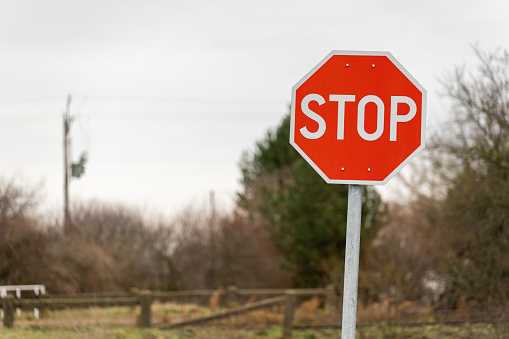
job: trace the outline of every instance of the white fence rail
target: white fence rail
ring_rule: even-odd
[[[45,285],[6,285],[4,286],[0,286],[0,298],[3,299],[6,297],[9,292],[15,292],[16,298],[21,300],[21,291],[33,291],[36,297],[46,294],[46,289]],[[34,316],[37,320],[39,317],[39,312],[38,308],[34,308]],[[0,313],[1,318],[4,319],[4,310],[2,309]],[[20,312],[20,308],[17,308],[16,311],[19,317]]]

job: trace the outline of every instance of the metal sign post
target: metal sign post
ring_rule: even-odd
[[[384,185],[393,177],[425,147],[426,101],[426,91],[408,71],[388,52],[352,51],[336,51],[331,52],[297,83],[292,88],[290,131],[290,143],[328,184],[349,184],[342,324],[342,339],[355,339],[357,304],[362,200],[363,185]]]
[[[345,263],[343,303],[342,324],[342,339],[355,339],[358,289],[359,262],[361,227],[361,217],[362,205],[363,185],[349,185],[348,198],[347,223]]]

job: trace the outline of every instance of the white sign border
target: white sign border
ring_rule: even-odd
[[[419,153],[425,148],[426,134],[426,114],[427,92],[423,86],[408,72],[390,52],[384,51],[360,51],[338,50],[333,50],[292,87],[290,127],[290,143],[327,183],[332,184],[346,184],[369,185],[385,185],[391,179]],[[422,93],[421,116],[421,145],[413,152],[397,167],[382,181],[356,180],[330,180],[294,141],[295,125],[296,90],[332,57],[337,55],[372,56],[384,56],[388,58]]]

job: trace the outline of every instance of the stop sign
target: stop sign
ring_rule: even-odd
[[[292,88],[290,143],[328,183],[351,184],[384,184],[425,147],[425,119],[426,91],[389,52],[332,51]]]

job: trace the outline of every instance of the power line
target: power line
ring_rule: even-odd
[[[272,117],[281,117],[285,112],[250,111],[252,112],[238,111],[232,111],[228,112],[222,111],[211,112],[203,111],[194,111],[188,112],[180,110],[170,111],[164,111],[160,112],[146,111],[119,112],[109,111],[84,111],[80,112],[80,118],[88,118],[97,121],[111,120],[117,122],[124,120],[144,120],[148,122],[155,120],[169,121],[194,119],[213,120],[217,120],[222,123],[226,120],[234,122],[251,121],[261,120]],[[61,119],[54,113],[50,113],[49,116],[33,115],[28,115],[13,117],[0,118],[0,125],[30,124],[35,123],[54,122]]]
[[[133,96],[111,95],[98,95],[96,96],[85,96],[77,111],[80,116],[90,118],[94,121],[103,120],[112,120],[116,122],[126,121],[145,121],[149,122],[154,120],[167,121],[185,121],[189,119],[198,119],[210,122],[215,120],[219,123],[230,122],[248,122],[261,121],[274,116],[280,117],[285,111],[267,112],[266,110],[259,110],[247,112],[242,109],[235,109],[231,106],[241,104],[253,106],[281,104],[281,101],[272,99],[232,98],[207,97],[161,96]],[[190,107],[192,111],[180,108],[161,107],[161,110],[143,110],[130,111],[126,110],[116,111],[108,109],[104,111],[88,110],[82,107],[99,102],[154,104],[195,104],[199,105],[206,104],[211,106],[216,111],[212,112],[204,109],[197,110]],[[0,126],[11,125],[21,125],[51,123],[60,120],[59,109],[55,108],[55,112],[47,113],[38,113],[20,114],[15,111],[11,112],[11,116],[5,116],[6,112],[1,112],[4,117],[0,117]],[[0,98],[0,106],[38,104],[38,103],[57,102],[61,105],[62,96],[48,96],[42,97],[13,98],[13,99]],[[221,111],[217,111],[217,105],[226,106]],[[23,108],[27,112],[30,108]],[[17,112],[21,107],[16,107]]]
[[[277,99],[261,99],[229,97],[221,97],[169,96],[134,96],[112,95],[96,95],[88,96],[88,95],[83,98],[88,101],[118,102],[169,103],[187,103],[210,104],[253,104],[260,105],[281,103],[281,100]],[[7,98],[0,98],[0,105],[15,105],[30,104],[46,102],[61,102],[63,96],[48,96],[46,97]]]
[[[48,117],[30,116],[26,116],[21,118],[5,119],[0,119],[0,127],[6,125],[28,124],[37,123],[52,123],[60,119],[57,116],[53,117]]]
[[[261,118],[277,116],[284,114],[286,112],[262,111],[253,111],[249,112],[241,111],[232,111],[228,112],[222,111],[217,111],[213,112],[207,111],[190,111],[176,110],[174,111],[164,111],[160,112],[146,111],[118,112],[109,111],[105,112],[92,111],[86,112],[85,116],[96,119],[109,118],[131,118],[135,119],[142,118],[169,120],[185,118],[187,117],[192,118],[204,118],[221,119],[225,118],[235,120],[239,119],[240,120],[247,118]]]
[[[0,98],[0,104],[1,106],[10,105],[31,104],[35,103],[48,102],[61,102],[62,98],[62,96],[49,96],[47,97],[38,97],[16,98]]]
[[[275,99],[263,99],[224,97],[196,97],[174,96],[165,97],[153,96],[102,96],[87,96],[87,99],[99,101],[129,102],[151,102],[156,103],[160,102],[175,103],[192,103],[209,104],[213,103],[220,104],[255,104],[259,105],[270,104],[276,104],[281,103],[281,100]]]

